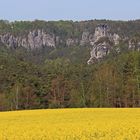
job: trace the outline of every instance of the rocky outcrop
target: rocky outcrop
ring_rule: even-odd
[[[98,43],[100,44],[93,46],[93,48],[90,53],[91,56],[87,63],[90,64],[92,64],[100,60],[104,57],[108,55],[110,52],[111,47],[110,44],[109,44],[105,42],[101,43]]]
[[[52,33],[47,33],[47,31],[41,30],[41,29],[29,31],[28,30],[27,35],[21,36],[15,36],[9,33],[3,34],[5,35],[0,35],[0,42],[4,44],[9,47],[15,47],[13,48],[22,47],[29,49],[34,49],[44,47],[53,47],[53,48],[61,45],[62,44],[68,46],[74,46],[78,45],[85,46],[92,46],[93,48],[91,51],[91,56],[87,63],[90,64],[95,62],[103,58],[110,53],[110,51],[112,48],[112,44],[116,46],[119,42],[120,38],[118,34],[112,34],[109,32],[109,28],[108,26],[104,24],[99,24],[95,29],[95,33],[93,34],[87,31],[83,31],[82,36],[81,34],[81,39],[75,38],[63,38],[62,40],[61,36],[56,35]],[[135,47],[131,40],[131,42],[129,44],[129,48],[131,48],[131,49]]]
[[[121,38],[120,37],[118,34],[114,33],[112,37],[112,39],[115,45],[118,45],[120,41]]]
[[[130,42],[129,43],[128,48],[129,50],[133,50],[140,51],[140,41],[132,39],[128,41]]]
[[[89,32],[83,32],[81,42],[80,40],[80,45],[83,46],[88,44],[89,42]]]
[[[100,24],[100,26],[99,24],[95,30],[95,33],[90,43],[93,47],[90,53],[91,56],[87,63],[90,64],[92,64],[108,55],[110,52],[113,46],[119,44],[119,42],[120,38],[118,34],[113,34],[113,36],[110,32],[109,34],[109,28],[108,26],[104,24]]]
[[[68,38],[66,41],[66,46],[69,46],[67,47],[72,46],[78,45],[79,42],[78,39],[76,39]]]
[[[32,30],[34,31],[30,31],[26,37],[20,36],[15,37],[15,36],[8,33],[4,35],[0,35],[0,41],[4,44],[9,47],[24,47],[28,49],[30,49],[39,48],[44,46],[55,47],[55,36],[53,34],[49,34],[41,30]]]
[[[46,32],[42,30],[38,29],[38,30],[29,31],[27,35],[25,36],[15,36],[9,33],[3,34],[5,35],[0,35],[0,42],[9,47],[15,47],[13,48],[22,47],[29,49],[32,49],[44,47],[56,47],[60,45],[61,44],[65,44],[69,47],[70,46],[81,45],[85,45],[89,43],[89,39],[88,37],[89,33],[85,32],[83,32],[82,39],[80,40],[77,38],[67,38],[63,39],[59,36],[56,35],[52,33],[52,34]]]
[[[108,32],[109,30],[108,26],[104,24],[103,25],[99,25],[95,28],[94,41],[95,42],[97,42],[100,38],[105,37],[109,37],[109,32]]]

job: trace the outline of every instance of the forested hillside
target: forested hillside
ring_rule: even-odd
[[[82,107],[140,107],[140,53],[138,49],[130,50],[128,48],[128,38],[139,44],[140,38],[140,20],[124,22],[125,21],[117,21],[99,20],[77,22],[67,21],[48,22],[35,20],[34,22],[23,21],[10,23],[6,21],[0,21],[0,35],[4,37],[5,40],[0,42],[0,111],[9,110],[31,109],[46,108],[59,108]],[[67,45],[63,40],[71,38],[77,38],[79,43],[83,32],[94,32],[95,28],[99,23],[107,23],[111,29],[111,32],[119,34],[122,39],[116,47],[118,47],[120,52],[118,53],[112,50],[112,52],[102,60],[90,65],[87,64],[87,60],[89,59],[91,47],[88,43],[81,45],[77,43],[72,43],[71,45]],[[25,47],[13,45],[13,47],[3,43],[7,41],[10,38],[11,34],[16,37],[21,36],[25,38],[30,31],[41,29],[50,34],[55,35],[55,46],[44,46],[40,48],[28,49]],[[58,45],[56,39],[57,35],[60,39]]]
[[[63,20],[57,21],[47,21],[49,22],[37,20],[33,21],[19,21],[11,22],[3,20],[0,20],[0,33],[12,33],[16,35],[23,34],[21,35],[25,35],[26,34],[28,30],[40,29],[44,29],[45,30],[49,33],[55,33],[56,35],[60,35],[64,37],[71,36],[74,38],[75,37],[79,37],[79,33],[80,34],[84,31],[89,31],[89,32],[93,31],[94,33],[94,30],[97,25],[98,24],[105,23],[103,24],[108,24],[111,29],[111,31],[126,36],[131,36],[137,33],[139,33],[140,29],[140,20],[122,21],[103,20],[93,20],[76,22],[70,21],[61,21]]]

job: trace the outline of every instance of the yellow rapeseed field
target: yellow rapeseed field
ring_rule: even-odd
[[[40,110],[26,111],[4,112],[0,113],[0,140],[140,140],[140,109],[57,109],[52,110]]]

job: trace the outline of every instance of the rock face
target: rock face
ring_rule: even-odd
[[[71,46],[78,45],[79,42],[78,39],[75,39],[70,38],[66,39],[66,46],[69,46],[67,47]]]
[[[8,33],[0,35],[0,43],[3,43],[5,46],[14,48],[23,47],[27,49],[34,49],[44,47],[52,47],[54,48],[58,46],[61,46],[62,44],[69,47],[70,46],[74,46],[78,45],[85,46],[91,46],[95,47],[95,43],[97,47],[98,46],[98,53],[95,54],[99,54],[99,50],[102,50],[100,48],[104,46],[104,50],[105,48],[105,42],[101,42],[104,44],[96,44],[100,38],[107,37],[115,43],[113,44],[118,44],[119,42],[119,37],[117,34],[111,35],[109,33],[109,29],[107,25],[103,24],[102,25],[98,25],[95,29],[95,33],[94,34],[88,31],[83,31],[83,33],[77,38],[72,37],[72,36],[65,38],[62,39],[61,36],[55,35],[57,34],[52,33],[39,29],[34,30],[30,31],[30,30],[26,32],[26,36],[25,34],[23,35],[15,36],[14,34],[10,33]],[[98,59],[98,56],[97,57]]]
[[[62,37],[57,35],[53,33],[48,32],[40,29],[33,30],[31,31],[27,31],[26,35],[23,35],[15,36],[12,34],[8,33],[0,35],[0,43],[3,43],[5,46],[14,48],[23,47],[30,50],[37,49],[43,47],[50,47],[54,48],[58,46],[64,45],[69,47],[70,46],[74,46],[78,45],[85,46],[92,46],[92,48],[91,53],[90,51],[91,56],[87,63],[90,64],[94,63],[99,60],[100,60],[110,53],[111,50],[113,46],[119,44],[119,42],[120,38],[118,34],[111,34],[109,29],[108,25],[104,24],[100,24],[95,28],[95,32],[93,35],[93,31],[89,32],[90,31],[83,31],[83,33],[77,38],[71,37],[73,36],[65,37],[64,36],[62,40]],[[130,41],[129,44],[129,48],[132,49],[137,48],[135,47],[140,48],[139,45],[134,44],[133,41]]]
[[[89,43],[89,32],[83,32],[81,42],[80,40],[80,44],[81,46],[86,45]]]
[[[55,47],[55,36],[53,34],[49,34],[41,30],[32,30],[34,31],[30,31],[26,37],[22,37],[20,36],[16,37],[8,33],[4,35],[0,35],[0,41],[4,44],[9,47],[24,47],[28,49],[30,49],[39,48],[44,46]]]
[[[31,50],[43,47],[52,47],[54,48],[61,45],[62,44],[69,47],[70,46],[74,46],[78,45],[85,46],[92,46],[92,48],[91,53],[90,51],[91,56],[87,63],[90,64],[94,63],[99,60],[100,60],[110,53],[111,50],[113,46],[119,44],[119,42],[120,38],[118,34],[112,34],[109,32],[109,28],[108,25],[104,24],[100,24],[95,28],[95,32],[94,34],[89,32],[90,31],[83,31],[83,32],[79,38],[73,38],[72,36],[67,38],[63,38],[63,39],[59,36],[53,33],[49,33],[46,31],[39,29],[28,31],[26,35],[20,36],[15,36],[9,33],[8,33],[1,35],[0,36],[0,42],[4,44],[6,46],[15,48],[22,47],[26,48],[27,49],[31,49]],[[132,42],[134,41],[130,41],[129,44],[129,48],[132,49],[136,48],[136,45]]]
[[[80,40],[76,38],[67,38],[62,40],[61,37],[54,34],[53,33],[51,34],[39,29],[37,30],[29,31],[27,35],[21,36],[15,36],[9,33],[3,34],[5,35],[0,35],[0,42],[4,44],[5,46],[10,47],[16,48],[19,47],[23,47],[27,49],[32,49],[30,50],[43,47],[52,47],[54,48],[60,45],[60,44],[64,44],[69,47],[70,46],[80,45],[79,44]],[[87,42],[85,40],[84,36],[83,38],[84,46]]]
[[[105,42],[101,43],[97,44],[99,45],[94,46],[90,53],[91,56],[87,63],[90,64],[92,64],[98,61],[99,60],[100,60],[104,57],[108,55],[110,52],[111,47],[110,44],[109,44]]]
[[[71,36],[63,37],[59,34],[51,33],[41,29],[31,30],[27,30],[25,35],[21,34],[17,36],[11,33],[0,34],[0,43],[4,44],[5,46],[14,48],[23,47],[27,49],[33,50],[34,49],[39,49],[42,47],[50,47],[55,48],[61,46],[68,46],[66,47],[75,46],[88,46],[92,47],[89,60],[86,62],[89,64],[93,64],[96,62],[101,60],[109,54],[114,49],[116,50],[114,51],[118,53],[121,51],[120,48],[114,47],[114,46],[119,44],[120,40],[122,40],[118,34],[114,33],[115,34],[110,33],[110,29],[108,25],[104,24],[99,24],[95,29],[94,34],[93,31],[84,31],[78,36],[74,38],[71,34]],[[128,39],[130,38],[123,39],[128,42],[128,49],[131,50],[135,50],[140,51],[140,39],[136,37]]]
[[[115,45],[118,45],[119,43],[120,38],[118,34],[114,33],[112,37],[113,40]]]
[[[105,37],[109,37],[109,32],[108,34],[109,29],[108,26],[103,24],[102,26],[101,24],[97,26],[95,30],[94,38],[94,42],[97,42],[100,38]]]
[[[119,44],[120,37],[118,36],[120,35],[115,34],[111,35],[113,34],[109,33],[109,28],[108,26],[104,24],[101,24],[97,26],[95,30],[95,34],[94,34],[93,38],[90,43],[93,47],[93,49],[92,49],[90,54],[91,56],[87,63],[90,64],[92,64],[108,55],[110,52],[113,46]]]
[[[133,50],[140,51],[140,41],[134,39],[130,39],[132,40],[129,40],[129,45],[128,49],[131,50]]]

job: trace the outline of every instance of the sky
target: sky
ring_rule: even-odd
[[[13,21],[18,20],[36,20],[34,19],[50,21],[59,20],[72,20],[77,21],[84,20],[101,19],[122,20],[129,20],[140,19],[140,0],[0,0],[0,19]]]

